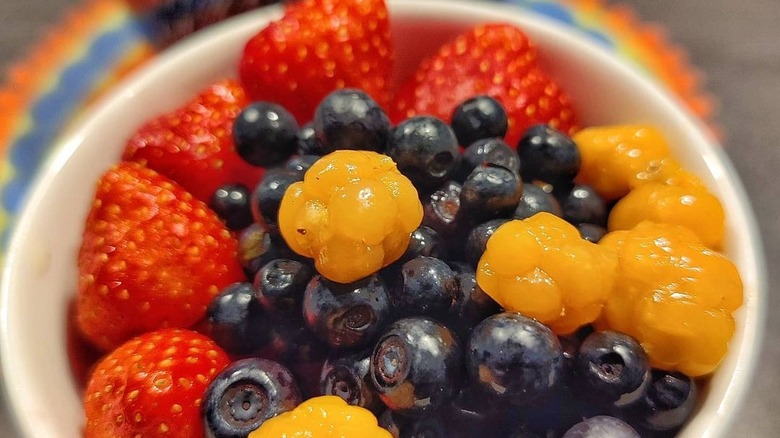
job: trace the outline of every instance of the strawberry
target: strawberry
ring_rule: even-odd
[[[488,95],[499,101],[507,111],[509,128],[506,137],[506,142],[514,148],[526,129],[534,124],[546,123],[570,134],[576,127],[575,116],[570,99],[564,92],[538,65],[536,49],[522,31],[510,25],[502,24],[486,24],[474,27],[440,48],[435,55],[424,60],[415,74],[402,85],[390,110],[390,117],[396,123],[412,116],[424,114],[433,115],[449,122],[456,106],[469,98],[479,95]]]
[[[86,338],[101,349],[110,350],[134,335],[165,327],[189,327],[205,316],[207,306],[223,287],[245,278],[237,259],[237,242],[212,211],[174,182],[152,170],[131,162],[122,162],[105,173],[99,181],[92,208],[88,216],[78,257],[77,325]]]
[[[218,187],[230,183],[240,183],[253,190],[263,173],[263,168],[254,167],[242,160],[235,150],[232,133],[233,122],[242,109],[249,103],[241,86],[236,81],[226,80],[210,86],[180,108],[151,120],[139,129],[127,143],[123,156],[124,160],[137,161],[173,179],[200,200],[207,202]]]
[[[393,55],[387,9],[384,0],[303,0],[289,5],[283,18],[268,25],[247,43],[239,67],[241,81],[252,99],[275,102],[287,108],[302,125],[311,120],[317,104],[333,90],[347,87],[362,89],[383,107],[389,102],[389,85]]]
[[[188,330],[164,329],[143,335],[128,341],[109,354],[98,363],[90,378],[83,399],[86,422],[84,433],[85,438],[120,438],[149,437],[188,438],[205,436],[200,406],[207,387],[211,380],[229,364],[228,356],[209,338]]]

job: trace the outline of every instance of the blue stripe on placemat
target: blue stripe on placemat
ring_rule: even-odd
[[[30,113],[31,121],[30,127],[9,147],[8,157],[15,169],[15,175],[2,190],[0,201],[11,222],[21,206],[31,182],[52,148],[54,142],[76,110],[80,107],[101,78],[114,67],[114,63],[124,54],[126,49],[137,43],[142,34],[141,28],[133,22],[127,23],[123,22],[119,27],[107,31],[95,39],[87,50],[85,56],[64,69],[58,81],[51,90],[32,105]],[[10,226],[0,233],[0,248],[5,247],[10,231]]]

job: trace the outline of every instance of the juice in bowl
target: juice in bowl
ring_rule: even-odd
[[[239,64],[247,42],[272,20],[278,20],[284,14],[280,6],[265,9],[222,23],[174,47],[125,83],[97,107],[81,126],[77,127],[61,146],[41,175],[13,237],[2,280],[2,351],[1,354],[8,406],[21,433],[27,436],[81,436],[86,426],[83,390],[74,378],[67,349],[68,307],[80,290],[84,290],[83,277],[79,279],[79,268],[83,269],[84,262],[77,259],[85,237],[85,220],[93,208],[102,208],[94,205],[96,182],[127,153],[128,140],[160,114],[172,113],[207,88],[226,78],[242,79],[250,96],[247,100],[235,99],[233,106],[241,109],[249,103],[253,94],[262,94],[265,89],[250,90],[245,78],[240,77]],[[568,97],[561,106],[570,105],[576,113],[577,126],[568,126],[561,119],[554,123],[567,132],[570,127],[580,149],[580,165],[586,167],[594,162],[591,160],[599,138],[613,138],[619,134],[599,135],[598,131],[588,130],[591,126],[636,125],[650,127],[648,130],[657,130],[668,144],[669,154],[719,200],[725,214],[723,238],[699,235],[690,238],[690,232],[681,232],[685,236],[655,235],[646,229],[631,235],[606,238],[606,244],[588,246],[584,242],[564,243],[580,249],[581,244],[588,248],[581,250],[570,249],[570,253],[583,254],[586,260],[609,259],[614,256],[592,255],[593,248],[604,248],[613,255],[642,245],[642,238],[667,239],[673,242],[667,246],[676,252],[677,248],[695,246],[696,253],[684,253],[683,256],[697,260],[698,254],[706,253],[708,265],[720,274],[731,271],[728,265],[710,261],[720,260],[706,245],[718,246],[718,251],[735,264],[740,284],[741,301],[731,292],[716,303],[727,307],[729,315],[734,308],[734,332],[721,363],[716,357],[701,368],[701,362],[691,361],[683,370],[695,376],[708,376],[701,380],[693,414],[680,432],[680,436],[726,435],[731,417],[745,392],[754,364],[763,324],[762,303],[765,302],[762,254],[758,234],[746,196],[734,171],[723,153],[703,129],[682,110],[676,102],[634,71],[579,37],[537,17],[532,17],[510,7],[450,2],[446,6],[436,2],[390,2],[388,8],[392,49],[396,56],[388,82],[393,92],[419,68],[420,61],[437,53],[439,47],[478,25],[492,23],[510,24],[529,36],[528,37],[537,47],[538,59],[535,62],[545,78],[536,77],[537,82],[549,77]],[[414,345],[426,345],[418,340],[432,338],[426,334],[428,331],[454,333],[451,337],[439,336],[436,339],[446,339],[433,347],[443,358],[439,369],[453,371],[440,374],[436,388],[451,386],[453,394],[443,395],[436,391],[431,399],[457,397],[453,388],[470,379],[478,382],[488,382],[490,366],[474,352],[488,350],[489,341],[471,341],[477,337],[472,331],[451,326],[446,315],[421,321],[417,307],[427,309],[422,312],[452,311],[440,301],[432,303],[416,301],[412,287],[404,287],[406,283],[413,283],[415,275],[409,274],[412,270],[392,264],[405,251],[409,233],[423,221],[435,229],[440,246],[446,245],[453,255],[478,242],[470,242],[460,231],[448,235],[446,225],[433,219],[442,219],[448,208],[452,208],[451,198],[445,189],[438,198],[440,208],[433,219],[430,218],[431,195],[456,173],[452,160],[466,161],[466,154],[456,153],[460,136],[452,153],[452,141],[443,150],[440,141],[430,146],[435,152],[434,166],[425,168],[434,172],[414,172],[420,169],[402,148],[404,130],[392,131],[392,140],[385,140],[396,146],[382,150],[398,163],[397,167],[379,154],[358,153],[358,158],[337,151],[313,165],[349,167],[360,161],[371,170],[368,174],[359,174],[375,187],[391,179],[397,183],[396,188],[412,184],[420,195],[419,205],[407,202],[410,190],[397,189],[392,201],[382,203],[378,214],[375,209],[361,209],[361,204],[349,204],[349,199],[344,200],[341,207],[327,203],[331,217],[343,211],[341,225],[349,229],[341,234],[353,233],[364,243],[370,241],[371,245],[352,245],[352,250],[341,251],[353,242],[345,242],[327,249],[329,257],[323,257],[321,248],[314,252],[309,240],[319,232],[335,233],[331,228],[320,224],[312,228],[294,225],[299,223],[318,224],[316,215],[293,209],[283,201],[276,226],[282,230],[270,233],[280,233],[286,243],[293,250],[282,257],[300,265],[313,268],[331,280],[308,283],[306,297],[318,291],[320,297],[328,293],[335,296],[354,295],[357,298],[369,296],[380,304],[370,306],[372,314],[383,316],[366,325],[371,329],[356,337],[327,336],[329,333],[338,333],[328,318],[320,318],[324,309],[313,299],[296,304],[305,307],[306,330],[318,332],[313,338],[294,338],[296,344],[310,347],[308,357],[295,350],[294,362],[306,363],[309,357],[315,365],[301,378],[302,371],[297,369],[298,363],[284,364],[293,370],[284,372],[267,363],[255,364],[258,368],[273,369],[277,374],[287,376],[274,386],[274,394],[284,394],[277,412],[290,411],[305,395],[314,395],[323,365],[324,353],[318,353],[318,349],[347,351],[372,350],[374,385],[382,385],[382,377],[391,374],[388,367],[400,360]],[[495,333],[496,324],[512,325],[514,334],[521,330],[547,340],[551,359],[543,363],[550,368],[548,371],[563,375],[570,364],[566,357],[571,357],[572,350],[563,349],[571,340],[576,346],[581,341],[570,336],[562,339],[563,345],[555,334],[569,334],[580,325],[592,325],[597,329],[611,328],[634,335],[644,345],[672,345],[675,353],[702,350],[696,345],[678,341],[686,338],[679,327],[670,328],[668,332],[647,330],[656,338],[636,330],[630,323],[621,322],[621,311],[605,317],[585,316],[579,321],[574,318],[560,318],[561,312],[551,312],[542,303],[532,309],[503,296],[506,285],[493,289],[484,274],[489,271],[502,272],[501,260],[520,257],[511,252],[502,252],[504,247],[521,245],[510,239],[522,235],[533,235],[535,227],[559,230],[562,236],[568,229],[564,221],[544,213],[519,222],[504,224],[494,234],[502,239],[488,240],[488,251],[482,257],[462,254],[452,256],[439,255],[451,264],[425,259],[426,266],[422,267],[445,277],[458,273],[458,289],[469,278],[466,265],[470,264],[476,272],[471,276],[486,293],[507,309],[534,315],[538,320],[544,320],[555,332],[527,317],[504,311],[480,324],[478,334]],[[229,361],[222,348],[232,348],[224,345],[212,347],[210,339],[188,339],[188,335],[157,336],[154,340],[143,338],[137,343],[119,348],[130,352],[125,356],[142,358],[145,346],[157,345],[156,364],[176,359],[175,351],[181,346],[167,344],[172,339],[210,346],[202,349],[202,357],[194,354],[181,360],[205,361],[211,364],[207,369],[213,375],[195,370],[191,380],[176,380],[178,388],[192,384],[193,391],[201,391],[204,394],[192,396],[191,404],[205,405],[205,388]],[[591,184],[599,197],[631,196],[631,199],[618,202],[612,211],[620,213],[616,219],[610,217],[610,227],[631,229],[637,221],[632,214],[640,208],[642,219],[651,216],[647,200],[653,196],[608,193],[618,183],[605,183],[603,187],[598,186],[599,179],[591,175],[586,182],[578,181],[578,184]],[[130,331],[154,331],[146,328],[134,328],[125,332],[130,323],[140,327],[153,319],[135,315],[130,322],[123,321],[123,313],[96,319],[94,325],[104,324],[89,338],[107,353],[121,345],[131,336]],[[396,424],[399,428],[410,427],[406,418],[421,418],[432,423],[434,428],[445,422],[438,421],[435,406],[419,408],[421,412],[406,412],[417,408],[404,405],[403,394],[384,390],[369,407],[395,406],[389,420],[381,419],[381,425]],[[514,218],[514,208],[506,212],[506,203],[499,203],[501,212],[490,213],[497,205],[481,201],[496,200],[482,192],[485,186],[475,183],[476,177],[469,181],[469,172],[462,180],[460,196],[453,197],[471,209],[473,216],[488,215],[480,218],[483,222],[501,216],[504,220]],[[519,154],[499,155],[499,161],[485,166],[485,157],[478,154],[475,166],[483,168],[483,175],[492,172],[502,181],[514,181],[514,188],[524,174],[523,182],[530,183],[529,177],[536,165],[514,172],[512,160],[519,157],[521,163],[533,162],[531,148],[518,148]],[[290,172],[265,171],[264,180],[312,190],[299,190],[299,199],[304,205],[318,205],[329,193],[318,193],[330,187],[340,187],[342,191],[349,192],[347,184],[333,172],[328,183],[308,183],[309,176],[303,177],[302,185],[295,186],[296,181],[282,178]],[[212,270],[220,270],[225,279],[242,275],[239,264],[223,259],[222,252],[230,253],[230,245],[237,245],[236,239],[226,230],[206,235],[200,241],[214,243],[214,252],[209,252]],[[591,278],[577,274],[583,272],[578,265],[565,268],[560,276],[552,276],[558,266],[548,263],[542,270],[551,275],[556,284],[574,284],[575,291],[578,282],[565,279],[568,270],[575,279],[588,279],[588,284],[604,280],[603,288],[594,287],[598,295],[608,289],[609,273],[618,270],[609,260],[594,271]],[[175,201],[183,203],[179,210],[188,210],[195,221],[212,214],[199,206],[185,190],[167,187],[161,198],[175,197]],[[418,110],[414,103],[401,105],[396,101],[383,100],[381,85],[366,91],[384,107],[396,105],[393,124],[405,123],[402,116],[413,115]],[[259,338],[265,338],[265,346],[289,342],[285,330],[293,331],[283,319],[275,319],[272,327],[265,327]],[[147,267],[148,277],[164,271],[163,261],[175,257],[184,266],[188,260],[197,259],[198,242],[191,242],[190,252],[163,255],[158,262]],[[480,400],[492,388],[502,387],[502,383],[513,389],[507,397],[515,398],[529,387],[512,385],[495,379],[490,387],[474,389],[474,395],[469,399],[465,395],[458,400]],[[348,283],[373,274],[380,267],[388,273],[348,292],[334,293],[337,284]],[[136,215],[144,216],[144,205],[124,210],[106,207],[107,217],[130,221]],[[107,388],[112,375],[109,373],[122,363],[102,362],[111,364],[97,367],[105,379],[97,390],[93,387],[89,395],[98,392],[112,394],[116,388]],[[177,431],[191,434],[201,430],[204,424],[181,426],[159,422],[154,424],[159,434]],[[645,362],[655,365],[673,363],[676,368],[681,362],[661,347],[661,353],[651,352]],[[174,178],[181,186],[210,179],[211,169],[199,169],[187,184],[188,174]],[[124,166],[132,168],[134,180],[153,182],[163,179],[140,166]],[[345,408],[332,400],[316,405],[317,400],[306,402],[303,408],[324,409],[342,413]],[[469,368],[463,357],[473,357],[471,360],[483,365],[484,375],[465,372],[459,376],[461,366]],[[173,418],[185,411],[193,410],[186,403],[172,402],[164,415]],[[188,328],[196,324],[186,319],[190,310],[183,307],[175,314],[178,320],[169,324]],[[522,418],[525,423],[530,414],[515,415],[516,412],[529,412],[528,406],[501,411],[499,418]],[[274,70],[266,75],[284,79],[292,75],[286,72],[292,64],[280,68],[281,63],[268,61]],[[304,105],[294,100],[286,105],[304,123],[312,116],[305,114],[306,108],[301,109],[294,105]],[[118,414],[110,418],[114,422],[129,428],[137,417],[133,411],[117,420]],[[636,391],[646,391],[655,373],[638,373],[641,388],[634,388]],[[447,137],[448,127],[435,123],[423,127],[428,130],[438,130],[437,140]],[[117,173],[112,177],[113,184],[101,184],[107,194],[122,184],[122,174]],[[273,214],[270,217],[260,204],[258,214],[266,229],[273,227]],[[395,255],[395,257],[369,257],[367,247],[382,245],[383,255]],[[142,230],[163,248],[166,234],[152,234],[153,228]],[[700,225],[692,231],[699,234],[707,228],[709,216],[695,218]],[[125,404],[142,397],[131,390],[119,397]],[[700,280],[706,284],[735,283],[731,274],[724,279]],[[453,293],[452,281],[435,282],[444,292],[441,294]],[[550,393],[540,395],[537,405],[552,406]],[[582,189],[577,199],[594,200],[593,190]],[[507,143],[512,150],[526,133],[517,134]],[[359,305],[357,314],[350,315],[359,321],[369,311]],[[213,93],[224,99],[231,86],[223,86]],[[192,278],[210,274],[207,269],[188,272]],[[187,301],[191,307],[205,307],[212,304],[195,301],[194,298]],[[508,204],[523,202],[515,199],[519,194],[517,189],[503,198],[512,198]],[[138,243],[146,237],[127,234],[125,240]],[[266,299],[260,313],[267,312],[267,307],[276,305],[273,299]],[[370,76],[377,63],[369,63],[363,76]],[[382,19],[374,17],[378,22],[367,24],[367,28],[381,28]],[[429,242],[428,237],[416,234],[414,243]],[[422,338],[404,341],[409,332],[418,333]],[[561,213],[573,201],[565,202],[569,196],[559,196],[558,199],[564,203]],[[404,214],[391,217],[383,213],[393,209]],[[569,211],[569,217],[583,212],[582,206]],[[209,190],[194,194],[195,198],[207,198]],[[545,260],[531,261],[530,267],[541,267]],[[674,313],[674,308],[658,310],[661,315]],[[417,250],[437,254],[423,244]],[[406,324],[394,323],[402,312]],[[154,155],[135,161],[155,162]],[[202,331],[216,337],[213,326]],[[588,346],[598,342],[611,342],[593,337]],[[562,377],[553,382],[557,388],[564,384]],[[373,417],[359,411],[370,425]],[[436,69],[436,59],[428,67],[428,73]],[[522,277],[526,272],[510,272],[510,276]],[[316,254],[315,267],[306,259]],[[360,71],[363,67],[356,61],[351,67]],[[506,434],[521,430],[519,423],[510,425],[516,428]],[[330,65],[327,58],[321,65],[324,70]],[[464,189],[476,195],[464,198]],[[314,125],[315,131],[324,132],[323,126]],[[550,292],[539,289],[539,296],[546,296]],[[509,406],[524,404],[510,399]],[[226,114],[227,105],[215,113]],[[139,424],[151,415],[144,412]],[[606,304],[607,313],[617,305]],[[567,313],[569,316],[577,314],[573,307]],[[233,292],[237,296],[246,291],[238,289]],[[716,344],[722,347],[726,342],[722,338]],[[628,356],[621,357],[625,369]],[[297,391],[289,389],[296,380]],[[262,59],[255,66],[262,71]],[[45,291],[42,298],[33,291]],[[82,321],[80,330],[90,325]],[[166,379],[156,379],[164,387]],[[428,152],[418,150],[416,157]],[[544,176],[531,174],[533,180]],[[247,354],[232,355],[231,360]],[[615,175],[606,171],[606,179]],[[630,343],[624,337],[617,342]],[[284,427],[296,427],[294,421]],[[164,286],[175,289],[173,282]],[[627,281],[617,273],[612,276]],[[201,228],[215,225],[212,223],[199,226]],[[451,151],[450,158],[441,153]],[[121,262],[115,270],[122,272]],[[656,340],[670,339],[668,344]],[[409,220],[390,221],[399,217]],[[128,291],[129,296],[135,296],[135,291]],[[316,103],[310,105],[312,115]],[[442,177],[441,168],[448,168]],[[572,367],[579,367],[575,358]],[[446,404],[449,400],[432,402]],[[413,131],[414,125],[404,125]],[[684,382],[684,379],[672,380],[672,382]],[[523,192],[533,193],[532,187]],[[103,410],[101,403],[95,411]],[[713,328],[721,327],[712,321]],[[430,205],[426,212],[422,205]],[[690,244],[690,241],[698,239],[698,243]],[[289,415],[280,419],[287,422]],[[716,351],[708,345],[707,351]],[[566,302],[577,300],[567,297]],[[602,302],[594,305],[601,309]],[[517,264],[510,263],[516,269],[521,260]],[[187,348],[200,348],[191,344]],[[588,415],[587,413],[575,413],[574,415]],[[334,66],[333,71],[343,72]],[[641,190],[639,185],[631,190]],[[579,377],[588,371],[580,371]],[[94,417],[88,405],[87,411]],[[376,409],[380,415],[384,409]],[[452,52],[457,52],[457,43]],[[396,96],[403,96],[402,90]]]

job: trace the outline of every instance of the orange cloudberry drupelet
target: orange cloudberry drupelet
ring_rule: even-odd
[[[250,434],[249,438],[360,438],[366,437],[379,438],[391,438],[391,434],[383,428],[379,427],[375,416],[367,409],[357,406],[348,405],[342,398],[335,396],[320,396],[309,399],[291,411],[282,414],[263,423],[260,428]]]
[[[590,185],[606,200],[614,200],[626,195],[630,190],[644,182],[657,178],[662,162],[670,156],[670,152],[662,133],[654,127],[637,125],[621,125],[585,128],[572,136],[579,149],[582,160],[578,180]]]
[[[734,264],[722,255],[706,247],[692,231],[680,226],[645,221],[630,230],[611,232],[602,239],[599,245],[616,253],[618,262],[613,293],[604,310],[599,325],[631,335],[639,341],[647,352],[653,367],[679,371],[693,377],[705,375],[714,371],[727,352],[728,343],[734,332],[735,325],[732,313],[741,306],[743,295],[741,279]]]
[[[559,334],[568,334],[598,318],[612,288],[616,260],[611,251],[582,239],[576,228],[562,219],[548,213],[539,213],[527,219],[510,221],[498,228],[488,241],[486,250],[478,264],[477,281],[482,289],[508,311],[516,311],[537,319]]]
[[[279,214],[280,231],[290,248],[302,255],[313,258],[320,274],[333,281],[347,283],[369,276],[401,257],[407,248],[411,233],[422,221],[423,210],[414,185],[399,172],[391,158],[374,152],[362,151],[340,150],[321,158],[305,174],[304,181],[293,184],[286,192],[281,204]]]
[[[672,157],[664,136],[657,128],[639,125],[617,125],[590,128],[580,131],[573,137],[581,153],[582,163],[577,179],[590,185],[603,197],[609,200],[621,198],[610,214],[609,227],[610,231],[631,229],[643,220],[686,226],[695,231],[704,244],[712,248],[720,248],[724,233],[724,211],[718,199],[710,193],[697,176],[683,169],[679,162]]]
[[[693,231],[706,246],[716,249],[720,247],[724,234],[724,210],[719,200],[702,186],[687,186],[657,182],[650,182],[633,189],[617,203],[610,213],[608,227],[610,231],[631,229],[643,220],[684,226]]]

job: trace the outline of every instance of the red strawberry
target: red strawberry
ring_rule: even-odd
[[[209,338],[188,330],[164,329],[137,337],[123,344],[100,361],[92,374],[83,399],[86,418],[84,433],[85,438],[119,438],[152,437],[187,438],[205,436],[200,406],[206,389],[211,380],[229,364],[228,356]]]
[[[241,81],[252,99],[275,102],[287,108],[301,124],[311,121],[316,105],[333,90],[347,87],[362,89],[384,107],[389,101],[389,83],[393,56],[388,15],[384,0],[303,0],[288,6],[284,18],[270,24],[247,43],[240,64]]]
[[[86,338],[102,349],[109,350],[135,335],[165,327],[189,327],[202,318],[210,301],[225,286],[245,279],[237,258],[237,243],[215,214],[203,203],[195,199],[176,183],[152,170],[135,163],[123,162],[110,169],[99,181],[93,205],[88,217],[78,258],[79,292],[77,299],[77,323]]]
[[[522,31],[510,25],[502,24],[487,24],[475,27],[440,48],[437,54],[423,61],[419,69],[400,89],[390,112],[391,119],[396,123],[414,115],[427,114],[436,116],[448,122],[456,106],[467,99],[479,95],[488,95],[498,100],[506,108],[509,119],[509,127],[506,137],[507,143],[514,148],[526,129],[534,124],[546,123],[570,134],[576,127],[575,115],[569,97],[538,66],[536,49]]]
[[[249,103],[242,88],[236,81],[226,80],[208,87],[186,104],[178,109],[153,119],[140,128],[128,142],[123,156],[124,160],[137,161],[173,179],[200,200],[207,202],[218,187],[228,183],[241,183],[253,190],[265,170],[245,163],[235,151],[232,134],[232,125],[237,115]]]

